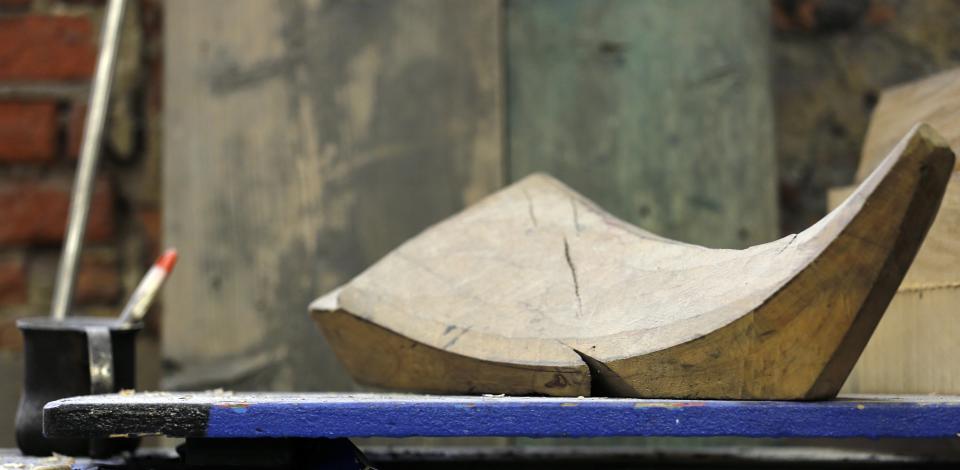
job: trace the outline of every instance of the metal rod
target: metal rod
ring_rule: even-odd
[[[104,17],[99,54],[89,99],[79,161],[74,183],[67,228],[57,274],[51,314],[54,319],[61,320],[65,318],[71,306],[78,261],[85,231],[96,168],[108,106],[120,35],[120,29],[126,0],[110,0]]]

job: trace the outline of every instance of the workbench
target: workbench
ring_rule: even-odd
[[[288,462],[285,468],[360,469],[353,459],[361,455],[347,438],[378,437],[472,437],[495,436],[544,438],[642,436],[784,438],[897,438],[956,439],[960,430],[960,396],[847,396],[828,401],[808,402],[631,399],[586,397],[437,396],[396,394],[264,393],[175,393],[153,392],[72,397],[48,403],[44,410],[44,429],[48,437],[91,437],[159,435],[187,438],[176,459],[168,458],[163,468],[209,468],[231,458],[234,464]],[[498,447],[457,453],[442,449],[432,457],[434,466],[455,463],[463,468],[484,468],[494,464],[500,468],[575,468],[588,462],[617,469],[660,462],[663,456],[638,453],[627,448],[595,449],[555,446],[551,449],[509,448]],[[929,463],[931,459],[895,453],[816,453],[814,457],[799,450],[783,457],[782,450],[761,460],[759,466],[803,462],[819,467],[819,461],[842,464]],[[416,449],[403,455],[367,447],[373,461],[390,461],[388,468],[430,468]],[[708,462],[757,465],[757,459],[745,457],[741,450],[720,455],[707,455]]]
[[[916,396],[851,396],[818,402],[658,400],[606,398],[567,398],[483,396],[439,396],[394,394],[174,393],[137,393],[72,397],[52,402],[44,408],[44,429],[48,437],[89,437],[160,434],[173,437],[236,438],[297,438],[521,436],[525,437],[704,436],[871,438],[955,438],[960,432],[960,397]]]

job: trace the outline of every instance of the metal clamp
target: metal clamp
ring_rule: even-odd
[[[110,330],[104,326],[89,326],[85,328],[87,338],[90,376],[90,394],[105,394],[114,392],[114,379],[112,349]]]

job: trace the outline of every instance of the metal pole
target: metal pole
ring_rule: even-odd
[[[68,225],[58,269],[52,305],[51,316],[58,321],[64,319],[70,310],[77,268],[77,263],[82,247],[96,168],[109,101],[110,92],[119,41],[121,23],[126,0],[110,0],[104,17],[99,54],[89,99],[79,161],[74,183],[68,221]]]

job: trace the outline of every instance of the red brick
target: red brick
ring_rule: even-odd
[[[64,234],[70,199],[70,181],[47,181],[21,182],[0,186],[0,245],[21,245],[56,244],[61,242]],[[93,194],[86,232],[86,241],[103,241],[108,239],[114,234],[114,200],[113,192],[106,180],[101,179],[96,183]]]
[[[0,258],[0,306],[25,304],[27,301],[27,272],[24,259],[21,255],[17,257],[6,257]]]
[[[0,351],[21,351],[23,346],[22,336],[16,325],[16,318],[7,317],[5,318],[0,318]]]
[[[83,104],[77,104],[71,108],[68,118],[67,129],[67,154],[72,159],[78,159],[84,129],[87,106]]]
[[[14,102],[0,102],[0,162],[30,162],[35,163],[51,161],[55,157],[57,124],[56,105],[52,102]]]
[[[881,4],[877,2],[871,2],[870,6],[866,14],[866,20],[869,24],[876,25],[882,25],[891,22],[896,16],[896,11],[892,6],[885,4]]]
[[[31,0],[0,0],[0,8],[5,8],[12,7],[16,8],[25,7],[29,5]]]
[[[163,0],[141,0],[139,6],[140,6],[141,26],[145,35],[150,36],[152,40],[157,40],[162,36],[163,30]]]
[[[163,49],[163,21],[162,0],[141,0],[140,6],[142,30],[144,35],[145,45],[144,51],[147,74],[147,80],[146,101],[151,112],[159,112],[162,104]]]
[[[85,80],[91,76],[96,59],[96,50],[95,37],[90,20],[84,17],[29,15],[0,18],[0,80]]]
[[[148,262],[153,263],[153,258],[159,255],[161,236],[161,212],[156,208],[144,208],[137,211],[137,218],[141,227],[147,246],[147,251],[151,258]]]
[[[121,291],[121,281],[117,261],[114,257],[92,256],[82,256],[78,271],[74,301],[79,305],[113,303],[119,298]]]
[[[150,112],[157,113],[161,112],[163,104],[163,84],[164,64],[162,59],[158,58],[149,59],[147,66],[148,72],[148,79],[146,95],[147,104]]]

